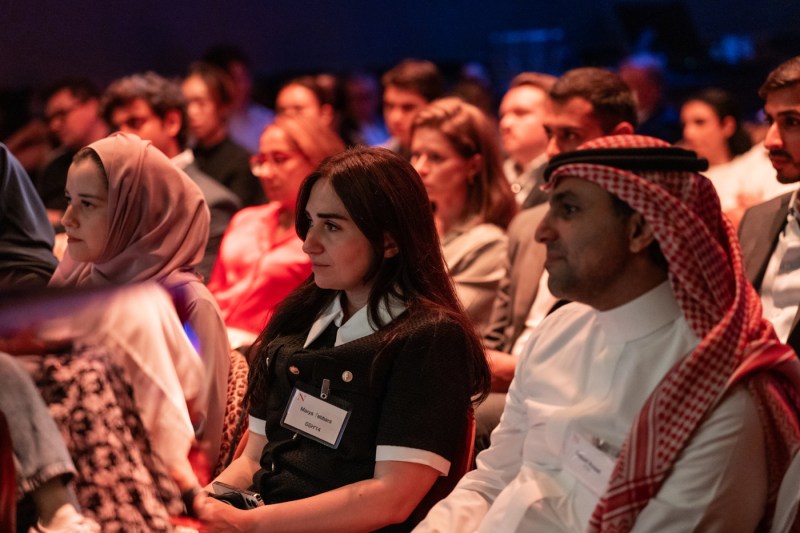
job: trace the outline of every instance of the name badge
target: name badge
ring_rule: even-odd
[[[574,430],[570,430],[564,443],[563,456],[563,465],[566,470],[571,473],[594,494],[599,497],[605,493],[616,460],[597,448],[588,438]]]
[[[350,406],[345,402],[329,395],[330,380],[323,380],[322,388],[318,390],[306,384],[297,383],[291,395],[281,421],[282,426],[291,429],[300,434],[334,449],[338,447],[351,413]]]

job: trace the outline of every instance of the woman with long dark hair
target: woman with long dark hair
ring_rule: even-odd
[[[199,496],[194,503],[210,531],[266,527],[273,531],[369,531],[400,523],[400,530],[409,530],[420,517],[418,508],[438,477],[446,475],[466,442],[470,405],[485,395],[490,379],[482,347],[456,297],[440,249],[428,199],[420,179],[411,166],[396,155],[385,149],[357,149],[328,158],[302,185],[298,199],[296,229],[312,262],[313,276],[283,301],[260,337],[250,380],[250,427],[246,449],[216,480],[232,486],[256,490],[267,505],[245,512]]]

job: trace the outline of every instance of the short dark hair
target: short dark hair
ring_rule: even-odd
[[[208,88],[212,98],[218,107],[222,108],[226,108],[230,106],[233,100],[234,89],[232,80],[226,71],[218,67],[205,62],[196,62],[191,64],[187,72],[186,78],[194,76],[201,78]]]
[[[510,83],[509,89],[528,86],[538,88],[548,94],[558,79],[554,76],[547,74],[535,72],[524,72],[515,76]]]
[[[99,99],[101,94],[97,85],[87,78],[66,78],[58,81],[48,87],[43,94],[43,100],[46,102],[57,93],[63,90],[68,90],[73,97],[82,102],[85,102],[92,99]]]
[[[610,134],[616,126],[623,122],[628,122],[635,128],[638,124],[636,103],[633,93],[627,84],[616,74],[608,70],[594,67],[581,67],[565,72],[554,84],[550,92],[551,99],[556,103],[563,104],[575,97],[583,98],[592,104],[593,112],[605,134]]]
[[[758,91],[758,96],[765,100],[769,93],[782,89],[795,86],[800,83],[800,56],[796,56],[781,64],[769,74],[766,80],[761,86]]]
[[[406,59],[385,73],[381,79],[384,89],[390,86],[403,90],[410,91],[420,94],[425,100],[429,102],[440,97],[444,94],[444,83],[443,78],[437,66],[429,61],[413,59]]]
[[[312,92],[320,105],[328,104],[333,105],[335,97],[332,91],[322,85],[319,80],[320,76],[306,75],[297,77],[291,79],[281,86],[279,93],[284,89],[291,86],[300,86],[305,88]]]
[[[163,120],[170,111],[179,111],[181,119],[181,127],[176,138],[180,148],[184,149],[187,138],[187,131],[186,102],[179,85],[177,81],[167,79],[151,71],[140,74],[136,74],[116,80],[110,84],[103,96],[101,106],[101,113],[107,123],[111,124],[111,116],[116,109],[128,105],[138,99],[144,100],[156,116]]]

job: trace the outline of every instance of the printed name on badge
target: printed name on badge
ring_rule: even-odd
[[[338,406],[331,402],[336,400],[326,395],[327,400],[309,391],[311,387],[302,387],[298,384],[293,391],[281,422],[281,425],[333,448],[337,448],[350,415],[350,410],[343,405]]]

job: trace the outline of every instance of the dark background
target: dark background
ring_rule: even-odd
[[[666,54],[670,65],[668,80],[674,94],[705,84],[718,83],[742,95],[748,105],[756,102],[754,90],[769,70],[788,57],[800,53],[800,2],[769,0],[641,1],[633,2],[586,0],[414,0],[376,1],[270,0],[90,1],[0,1],[0,92],[6,101],[23,97],[65,76],[87,76],[102,86],[121,75],[151,69],[166,75],[179,75],[211,45],[223,42],[239,45],[251,56],[261,100],[270,105],[277,80],[301,72],[361,69],[380,73],[405,57],[427,58],[439,63],[452,76],[464,62],[479,62],[487,68],[497,93],[502,93],[511,75],[525,69],[548,71],[554,74],[578,65],[614,66],[625,54],[642,48]]]

